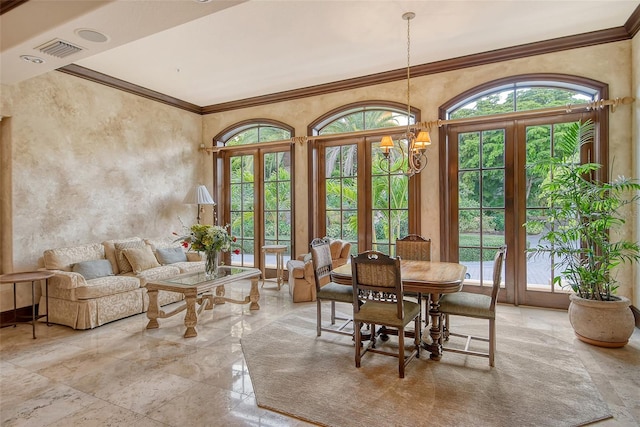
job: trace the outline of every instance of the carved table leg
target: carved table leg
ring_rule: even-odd
[[[429,334],[423,334],[423,338],[422,347],[431,353],[430,357],[432,360],[439,361],[442,356],[442,348],[441,343],[442,331],[441,314],[439,311],[439,302],[440,294],[431,294],[429,314],[431,318],[431,327],[429,330]]]
[[[186,338],[193,337],[197,336],[197,332],[196,328],[197,320],[196,304],[197,294],[195,290],[196,289],[185,292],[186,310],[185,318],[184,322],[186,329],[184,336]]]
[[[146,328],[149,329],[159,328],[159,324],[157,320],[159,312],[158,295],[158,290],[148,290],[147,292],[149,299],[149,305],[148,309],[147,314],[149,321]]]
[[[249,297],[250,299],[250,310],[259,310],[260,308],[259,304],[258,304],[260,297],[258,285],[258,278],[252,278],[251,281],[251,288]]]

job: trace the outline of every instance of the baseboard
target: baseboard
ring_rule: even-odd
[[[636,307],[632,305],[630,307],[632,312],[634,316],[635,322],[635,326],[638,328],[640,328],[640,310]]]
[[[14,314],[13,310],[9,310],[0,313],[0,327],[8,326],[13,324],[14,318]],[[26,306],[17,309],[16,314],[18,318],[27,318],[32,319],[32,306]],[[35,308],[36,310],[36,316],[38,312],[38,304]]]

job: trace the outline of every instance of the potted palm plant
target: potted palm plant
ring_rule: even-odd
[[[625,263],[637,263],[640,259],[640,244],[635,240],[627,240],[614,234],[625,222],[625,217],[640,198],[640,184],[635,180],[623,177],[605,181],[595,178],[603,165],[596,163],[580,163],[580,152],[582,145],[592,142],[594,125],[588,122],[572,124],[556,143],[556,155],[533,166],[541,169],[547,177],[540,186],[547,208],[545,217],[525,222],[526,229],[543,229],[538,245],[528,250],[531,256],[549,256],[560,274],[553,279],[558,285],[571,287],[573,293],[570,297],[569,318],[578,338],[588,343],[608,347],[623,347],[633,332],[634,320],[629,298],[614,295],[618,285],[616,279],[616,268]]]

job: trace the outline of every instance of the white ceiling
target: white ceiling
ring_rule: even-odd
[[[570,1],[546,0],[542,1],[506,0],[495,1],[373,0],[346,1],[330,0],[288,0],[212,1],[200,4],[194,0],[81,0],[77,1],[31,0],[0,16],[1,43],[0,80],[1,84],[12,84],[72,63],[199,106],[205,106],[403,68],[407,62],[407,23],[401,17],[404,12],[413,11],[417,16],[411,23],[411,64],[415,65],[570,35],[623,26],[640,2],[636,1],[598,0]],[[58,37],[85,49],[61,60],[40,52],[35,48]],[[106,43],[87,42],[76,34],[77,29],[93,29],[110,37]],[[44,64],[27,63],[19,55],[36,55],[46,60]]]

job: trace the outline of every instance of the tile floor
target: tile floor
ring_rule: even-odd
[[[263,328],[264,333],[269,333],[268,324],[279,317],[313,303],[291,304],[287,285],[280,290],[261,288],[260,311],[250,312],[247,306],[227,304],[203,313],[196,338],[184,339],[183,313],[169,319],[160,319],[160,329],[146,330],[146,314],[141,314],[87,331],[75,331],[65,326],[37,324],[37,339],[31,339],[31,325],[25,324],[0,329],[0,425],[5,426],[180,426],[305,426],[311,424],[256,407],[251,381],[243,357],[240,342],[241,336]],[[512,324],[542,330],[574,344],[581,363],[590,370],[593,380],[616,418],[597,423],[598,426],[640,426],[640,330],[636,329],[629,345],[622,349],[602,349],[584,344],[575,339],[565,312],[561,311],[499,305],[498,310],[498,340],[500,336],[500,324]],[[226,291],[233,298],[244,298],[249,290],[248,282]]]

